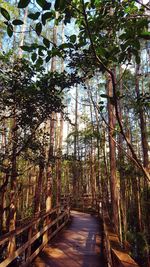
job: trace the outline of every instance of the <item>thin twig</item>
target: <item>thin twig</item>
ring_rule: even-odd
[[[150,11],[150,7],[148,7],[148,3],[145,5],[143,2],[142,4],[140,0],[136,0],[134,1],[141,5],[145,8]]]

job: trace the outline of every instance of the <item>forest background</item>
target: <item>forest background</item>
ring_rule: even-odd
[[[1,235],[16,228],[19,223],[28,221],[34,216],[44,210],[49,210],[60,203],[61,195],[73,195],[73,201],[77,204],[79,197],[85,194],[91,194],[93,204],[96,197],[100,198],[109,211],[116,231],[123,245],[129,247],[134,258],[143,266],[149,266],[149,238],[150,234],[149,215],[150,177],[149,172],[149,135],[150,63],[150,40],[149,23],[150,5],[148,1],[72,0],[64,0],[48,1],[44,0],[24,1],[6,1],[0,0],[0,59],[1,63],[0,78],[0,104],[1,108],[0,117],[0,230]],[[2,259],[6,251],[2,247]]]

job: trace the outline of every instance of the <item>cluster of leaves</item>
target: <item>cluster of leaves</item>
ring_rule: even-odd
[[[134,1],[120,1],[100,0],[102,1],[93,0],[86,2],[79,0],[56,0],[54,6],[46,0],[36,0],[35,11],[34,13],[29,13],[28,17],[34,24],[33,28],[37,35],[42,37],[43,45],[33,44],[30,46],[23,46],[22,49],[28,52],[32,52],[32,60],[34,61],[38,60],[39,64],[43,65],[43,58],[47,62],[54,56],[63,56],[63,51],[66,49],[70,49],[77,50],[76,42],[78,45],[78,49],[85,48],[87,49],[86,54],[96,54],[106,67],[110,67],[114,64],[119,63],[130,62],[133,55],[138,63],[140,62],[139,49],[140,51],[140,37],[145,38],[149,36],[148,27],[148,19],[144,15],[144,9],[142,6],[138,7]],[[79,32],[78,39],[76,35],[72,35],[67,42],[58,47],[49,40],[42,36],[42,28],[46,25],[47,21],[55,19],[55,24],[62,20],[66,23],[71,23],[72,18],[74,19],[79,28]],[[4,23],[7,25],[7,31],[9,36],[12,36],[13,32],[13,25],[22,25],[23,21],[19,19],[11,20],[10,15],[6,9],[1,8],[1,13],[5,19]],[[26,1],[20,0],[17,7],[20,9],[26,8],[30,4],[30,0]],[[36,6],[42,10],[40,11],[36,10]],[[57,10],[59,13],[59,17],[56,17]],[[36,57],[38,53],[40,57]]]
[[[82,75],[85,80],[88,78],[89,79],[93,77],[97,71],[101,71],[104,72],[104,70],[103,66],[98,64],[99,63],[95,61],[95,57],[93,55],[91,50],[87,49],[79,50],[79,48],[77,44],[76,46],[76,50],[70,50],[69,52],[68,61],[68,65],[70,69],[76,70]]]
[[[93,143],[94,139],[96,144],[97,140],[100,140],[101,137],[98,131],[97,132],[97,127],[98,126],[94,127],[96,129],[93,129],[93,125],[92,125],[88,123],[86,128],[79,131],[80,130],[73,131],[67,136],[67,140],[66,140],[69,145],[73,145],[74,143],[74,139],[76,136],[80,145],[79,146],[80,148],[86,146],[84,145],[90,145],[91,143],[91,140]],[[90,146],[89,146],[89,148],[90,150]]]
[[[39,126],[45,121],[50,118],[52,112],[60,112],[64,109],[63,100],[63,90],[70,87],[80,81],[74,74],[60,73],[55,72],[46,74],[41,71],[35,75],[35,69],[27,60],[23,59],[18,59],[15,61],[7,61],[7,59],[3,60],[1,56],[0,86],[0,105],[1,109],[0,116],[1,121],[11,121],[15,118],[16,122],[16,129],[18,133],[18,150],[17,154],[19,155],[20,151],[24,151],[25,148],[30,147],[36,132]],[[11,148],[10,153],[11,155]]]
[[[145,93],[144,93],[141,91],[140,90],[138,97],[135,90],[136,84],[136,78],[134,73],[133,73],[129,70],[125,70],[123,74],[122,80],[123,84],[123,90],[122,94],[118,94],[118,96],[121,100],[121,101],[124,106],[126,110],[128,110],[132,109],[133,110],[135,115],[139,114],[141,108],[142,106],[143,111],[147,112],[148,114],[149,110],[150,102],[149,85],[147,84],[146,83],[146,78],[144,79],[143,84],[145,88]],[[139,83],[140,81],[140,76],[139,78]],[[119,76],[118,79],[119,81]]]
[[[11,21],[11,18],[9,12],[5,9],[1,7],[1,8],[0,10],[2,15],[5,19],[4,23],[7,27],[7,33],[9,37],[12,37],[13,33],[13,27],[17,25],[21,25],[23,24],[22,20],[18,19],[15,19]]]
[[[2,35],[6,32],[6,28],[7,30],[8,36],[10,32],[9,29],[11,27],[8,27],[8,23],[5,23],[11,21],[10,20],[10,14],[12,14],[12,16],[18,16],[18,11],[17,7],[16,7],[10,3],[2,0],[0,0],[0,7],[1,5],[0,12],[1,10],[0,19],[0,25],[1,31],[0,35]],[[5,22],[3,20],[5,17]]]

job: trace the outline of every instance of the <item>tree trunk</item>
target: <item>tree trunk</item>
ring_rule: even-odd
[[[17,198],[18,198],[17,193],[17,160],[16,156],[17,144],[18,139],[17,136],[17,128],[16,111],[16,107],[14,103],[13,114],[12,129],[11,133],[12,141],[12,149],[11,168],[11,172],[10,191],[10,198],[9,217],[9,231],[11,231],[15,230],[16,226],[16,216]],[[15,237],[11,237],[8,246],[8,255],[11,256],[15,250],[16,248],[16,244]]]
[[[115,115],[115,111],[114,106],[112,102],[113,92],[112,82],[110,76],[108,76],[107,79],[107,89],[109,98],[108,101],[108,108],[109,126],[109,144],[110,162],[110,179],[111,197],[112,214],[113,222],[114,226],[117,233],[119,233],[119,228],[118,213],[119,215],[118,208],[118,187],[116,173],[116,145],[113,139],[114,137],[115,119],[116,121]]]
[[[148,149],[148,144],[147,135],[146,124],[145,120],[143,107],[140,104],[139,106],[139,116],[140,124],[141,134],[141,138],[143,154],[143,158],[144,166],[147,171],[149,171],[149,166]],[[139,81],[139,70],[140,66],[138,64],[136,67],[136,88],[135,86],[137,96],[137,100],[139,100],[140,96]]]
[[[20,45],[18,53],[19,58],[22,58],[23,50],[21,48],[22,45],[23,47],[24,41],[25,36],[26,24],[28,13],[28,6],[27,6],[24,13],[23,24],[21,28],[21,32]]]
[[[60,117],[60,122],[59,131],[58,144],[57,159],[57,205],[61,204],[60,203],[61,193],[61,174],[62,170],[61,166],[62,158],[62,148],[63,132],[63,115],[61,112]]]
[[[78,88],[76,85],[76,89],[75,106],[75,126],[74,143],[74,155],[73,172],[73,195],[75,203],[76,203],[77,199],[77,182],[78,184],[77,177],[78,170],[77,159],[77,143],[78,127]]]

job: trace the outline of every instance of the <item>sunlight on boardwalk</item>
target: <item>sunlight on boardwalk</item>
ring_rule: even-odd
[[[94,216],[88,214],[72,211],[71,216],[72,214],[72,222],[70,226],[59,234],[57,238],[50,242],[39,256],[35,260],[32,266],[37,267],[47,267],[45,266],[55,267],[104,267],[100,255],[100,228],[98,219]]]

